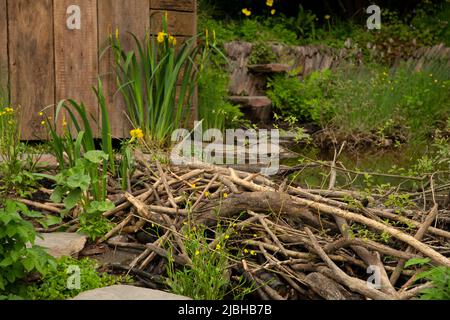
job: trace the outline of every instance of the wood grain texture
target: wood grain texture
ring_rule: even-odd
[[[46,138],[46,133],[40,122],[39,111],[50,104],[54,104],[55,81],[54,76],[54,56],[53,43],[52,0],[15,0],[8,1],[9,35],[9,61],[12,104],[21,106],[22,140],[32,140]]]
[[[151,19],[151,33],[156,34],[162,30],[162,20],[165,13],[167,12],[168,18],[168,29],[169,33],[178,36],[191,36],[195,35],[196,31],[196,16],[195,12],[184,12],[170,11],[156,10],[150,9]]]
[[[150,4],[152,9],[168,10],[175,11],[183,11],[194,12],[196,9],[196,1],[194,0],[150,0]]]
[[[3,93],[6,89],[9,77],[8,74],[8,46],[7,23],[6,0],[0,0],[0,93]]]
[[[131,50],[135,47],[135,43],[129,32],[134,33],[139,39],[143,39],[149,28],[150,21],[149,16],[149,11],[150,5],[149,0],[130,0],[126,1],[120,0],[99,0],[99,30],[100,52],[103,53],[100,60],[100,73],[104,88],[105,94],[109,108],[109,114],[112,130],[113,137],[128,137],[131,126],[126,116],[126,106],[120,94],[115,95],[117,88],[114,73],[113,59],[111,50],[105,50],[108,46],[108,39],[111,34],[114,34],[118,28],[122,46],[127,50]],[[126,16],[123,12],[127,12]]]
[[[85,104],[87,110],[94,119],[98,119],[98,105],[97,100],[92,88],[97,83],[98,69],[98,35],[97,12],[97,0],[78,0],[77,3],[81,9],[81,30],[71,30],[67,27],[66,22],[68,17],[67,12],[67,8],[74,3],[73,0],[56,0],[54,4],[55,48],[56,84],[56,101],[69,98]],[[97,121],[90,118],[94,132],[98,130]]]

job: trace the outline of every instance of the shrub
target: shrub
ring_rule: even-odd
[[[330,70],[322,72],[315,72],[302,81],[295,77],[285,76],[276,76],[269,81],[267,94],[272,101],[276,110],[284,117],[293,116],[300,120],[311,121],[318,124],[324,124],[329,120],[332,115],[332,107],[328,97],[330,93],[328,92],[332,74]]]
[[[10,200],[8,200],[0,206],[0,298],[16,298],[25,294],[24,279],[30,273],[37,272],[44,276],[54,265],[53,259],[44,252],[41,248],[34,246],[36,235],[35,230],[32,224],[24,220],[22,216],[31,218],[36,217],[41,217],[41,215],[31,211],[24,205]]]

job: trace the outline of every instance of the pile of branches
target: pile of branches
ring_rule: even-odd
[[[431,283],[416,283],[416,277],[421,270],[405,268],[406,261],[416,258],[428,258],[433,265],[450,267],[449,251],[448,211],[441,210],[441,204],[431,201],[426,210],[401,213],[382,206],[375,196],[369,197],[354,191],[340,190],[315,190],[306,189],[282,179],[269,179],[259,174],[200,163],[193,163],[182,167],[164,166],[157,162],[141,158],[128,193],[116,191],[115,198],[116,208],[103,215],[116,223],[116,227],[98,241],[113,247],[139,250],[139,255],[127,266],[115,265],[118,269],[130,270],[151,287],[157,288],[162,283],[168,258],[180,267],[188,267],[193,263],[185,247],[185,226],[206,226],[210,232],[208,246],[211,251],[226,237],[228,251],[236,253],[246,248],[247,255],[230,255],[229,276],[242,276],[253,285],[260,299],[384,299],[411,299],[417,297],[423,289],[432,287]],[[123,235],[128,235],[128,239],[138,239],[137,234],[150,226],[158,226],[163,232],[145,241],[123,241]],[[355,225],[368,230],[373,234],[387,237],[358,238],[352,230]],[[374,272],[379,279],[378,286],[369,284],[368,279]],[[226,231],[217,225],[234,225]],[[434,200],[437,196],[432,189],[422,194],[433,194]]]

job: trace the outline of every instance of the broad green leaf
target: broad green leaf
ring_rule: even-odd
[[[66,210],[70,210],[74,208],[78,203],[81,199],[82,195],[82,191],[79,189],[74,189],[76,190],[72,190],[69,194],[64,200],[64,205],[65,203]]]
[[[62,201],[63,195],[63,191],[62,187],[59,187],[59,186],[55,188],[50,197],[50,200],[55,203],[61,203]]]
[[[109,157],[107,154],[102,151],[98,150],[92,150],[94,151],[90,151],[84,154],[84,158],[86,159],[92,163],[96,164],[100,164],[104,161],[107,161]]]
[[[428,258],[415,258],[408,260],[405,264],[405,268],[407,268],[411,266],[417,265],[421,266],[426,264],[430,262],[431,260]]]
[[[91,181],[89,175],[87,175],[79,173],[71,176],[67,179],[67,186],[71,188],[71,189],[75,189],[79,188],[83,191],[87,191],[89,188]]]

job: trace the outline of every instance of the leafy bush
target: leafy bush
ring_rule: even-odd
[[[426,300],[450,300],[450,268],[446,267],[434,267],[429,270],[422,273],[417,277],[417,280],[424,279],[431,281],[433,287],[428,289],[424,289],[421,295],[421,299]]]
[[[423,300],[450,300],[450,268],[441,266],[437,267],[431,264],[429,258],[414,258],[406,262],[405,267],[406,268],[413,266],[425,267],[426,271],[419,273],[416,277],[416,282],[424,279],[431,283],[433,287],[426,289],[422,290],[420,297]]]
[[[121,277],[114,276],[104,273],[101,274],[97,272],[98,265],[96,261],[86,258],[81,260],[77,260],[69,257],[63,257],[58,260],[55,268],[50,272],[44,275],[40,282],[29,286],[28,291],[28,297],[34,300],[64,300],[72,298],[83,292],[95,289],[123,283],[130,283],[132,278],[119,276]],[[74,271],[79,271],[80,281],[80,287],[76,288],[76,283],[70,283],[70,277],[75,276]]]
[[[8,200],[0,206],[0,298],[12,298],[24,295],[25,290],[23,281],[28,274],[35,272],[45,275],[54,264],[53,259],[44,252],[41,248],[34,246],[36,235],[35,230],[32,224],[24,220],[21,216],[32,218],[41,217],[41,215],[31,211],[24,205],[10,200]]]
[[[332,114],[332,105],[330,102],[328,89],[332,74],[330,70],[322,72],[315,72],[302,81],[295,77],[285,76],[277,76],[269,81],[267,94],[272,101],[275,108],[283,117],[293,116],[304,121],[312,121],[318,124],[325,124],[330,118]]]

